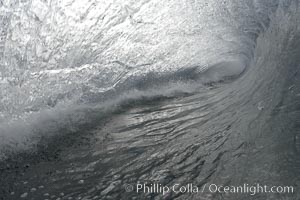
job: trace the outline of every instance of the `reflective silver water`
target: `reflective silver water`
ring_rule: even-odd
[[[299,199],[300,167],[299,110],[300,16],[298,1],[211,1],[207,2],[189,1],[88,1],[46,1],[2,1],[1,9],[6,11],[3,23],[7,20],[3,45],[2,58],[1,106],[2,122],[0,129],[2,154],[1,171],[1,198],[8,199],[192,199]],[[232,185],[254,184],[288,186],[294,186],[294,194],[260,193],[255,195],[211,193],[207,190],[197,193],[173,193],[163,194],[127,192],[125,187],[129,184],[134,185],[138,183],[155,183],[171,186],[178,183],[184,185],[192,183],[200,188],[207,184]]]

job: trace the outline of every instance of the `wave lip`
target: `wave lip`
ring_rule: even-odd
[[[207,83],[212,82],[217,82],[227,78],[234,77],[236,77],[243,73],[246,68],[246,64],[240,60],[236,59],[237,60],[226,61],[220,62],[211,66],[205,71],[200,74],[200,79]]]

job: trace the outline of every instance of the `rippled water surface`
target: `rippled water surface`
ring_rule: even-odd
[[[79,1],[75,0],[57,1],[26,1],[0,0],[0,146],[0,199],[203,199],[300,199],[299,187],[300,181],[300,124],[299,119],[300,87],[300,13],[299,1],[154,1]],[[172,193],[165,194],[128,192],[126,187],[139,183],[159,183],[165,186],[192,184],[201,188],[209,184],[230,185],[256,184],[273,186],[294,186],[294,192],[289,194],[269,193],[247,194],[213,193],[207,190],[196,193]]]

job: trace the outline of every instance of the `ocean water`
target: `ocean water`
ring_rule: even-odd
[[[300,6],[297,0],[256,0],[204,1],[190,0],[182,1],[136,0],[80,0],[0,0],[0,195],[0,199],[178,199],[217,199],[300,200],[300,109]],[[269,186],[293,186],[293,192],[236,192],[212,192],[208,186],[251,186],[256,184]],[[149,187],[155,185],[171,187],[177,184],[183,186],[192,185],[201,189],[197,192],[177,192],[137,191],[137,184],[145,184]]]

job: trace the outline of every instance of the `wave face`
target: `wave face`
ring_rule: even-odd
[[[92,199],[199,199],[252,199],[248,194],[232,194],[228,196],[206,192],[199,194],[185,193],[166,196],[130,193],[124,193],[124,184],[160,181],[163,185],[185,184],[192,183],[200,187],[207,183],[223,185],[263,184],[270,185],[292,185],[296,188],[294,194],[257,194],[254,199],[299,199],[300,165],[299,159],[300,143],[299,127],[300,77],[300,12],[299,1],[254,0],[210,1],[108,0],[25,1],[0,0],[0,153],[1,157],[0,170],[2,196],[7,199],[18,199],[27,192],[28,197],[35,199],[43,198],[45,193],[57,196]],[[34,193],[30,193],[30,188],[37,188]]]

